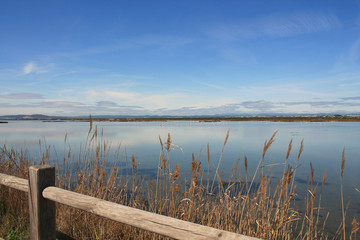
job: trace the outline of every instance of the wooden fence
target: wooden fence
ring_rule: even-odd
[[[29,178],[28,180],[7,175],[0,173],[0,184],[23,191],[28,192],[29,200],[30,226],[31,239],[42,240],[49,240],[56,239],[56,209],[55,202],[63,204],[126,224],[152,232],[175,239],[221,239],[254,240],[259,239],[239,234],[205,226],[173,218],[141,210],[114,203],[93,197],[54,187],[55,183],[55,168],[48,165],[42,165],[40,166],[31,166],[29,169]]]

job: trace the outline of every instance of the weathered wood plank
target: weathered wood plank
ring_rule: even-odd
[[[153,232],[176,239],[191,239],[195,240],[206,239],[221,239],[254,240],[258,238],[250,237],[197,224],[149,212],[144,211],[99,199],[55,187],[47,187],[43,192],[43,197],[72,207],[84,210],[97,215],[101,216],[139,228]]]
[[[4,174],[0,173],[0,184],[3,185],[23,191],[28,192],[28,180]]]
[[[42,195],[43,190],[47,187],[55,185],[55,168],[48,165],[43,165],[39,166],[33,166],[29,168],[29,203],[30,225],[30,236],[32,240],[56,240],[56,209],[55,202],[45,199]]]

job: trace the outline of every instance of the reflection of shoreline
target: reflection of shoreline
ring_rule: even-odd
[[[67,122],[64,120],[44,120],[41,122]]]

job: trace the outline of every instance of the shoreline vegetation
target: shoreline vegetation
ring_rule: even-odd
[[[161,116],[141,117],[103,117],[93,116],[91,121],[98,122],[155,122],[178,121],[189,121],[210,122],[233,121],[259,121],[282,122],[360,122],[360,115],[336,115],[306,116],[299,115],[297,116],[220,116],[216,116],[186,117],[188,116],[180,117],[166,117]],[[41,115],[19,115],[17,116],[6,116],[0,117],[0,120],[40,120],[44,122],[90,122],[89,117],[56,117]]]
[[[248,161],[246,155],[234,162],[233,172],[231,176],[224,176],[220,166],[229,136],[229,130],[226,134],[219,159],[211,159],[209,144],[202,159],[193,153],[191,164],[191,174],[189,179],[183,179],[181,166],[172,164],[172,151],[180,146],[173,143],[169,132],[167,139],[159,138],[160,148],[156,177],[152,179],[142,175],[134,154],[121,156],[120,145],[116,150],[105,140],[90,117],[90,128],[85,142],[79,153],[74,153],[69,144],[69,140],[65,134],[63,155],[59,155],[52,147],[40,144],[40,158],[30,155],[26,149],[16,149],[5,145],[0,147],[0,172],[27,179],[28,175],[28,167],[32,165],[45,164],[56,165],[56,186],[69,190],[132,207],[200,224],[264,239],[357,239],[360,228],[359,219],[349,219],[346,214],[347,208],[342,200],[342,216],[339,216],[338,227],[331,232],[326,227],[329,211],[321,207],[321,197],[326,181],[326,171],[321,178],[314,177],[314,170],[310,161],[311,171],[308,176],[306,191],[301,199],[306,207],[301,211],[296,208],[297,191],[295,178],[297,169],[301,162],[301,156],[304,149],[302,141],[294,159],[290,157],[293,146],[292,139],[288,145],[286,156],[277,165],[282,173],[274,182],[272,174],[275,164],[268,164],[265,157],[276,137],[276,131],[264,144],[261,157],[254,172],[248,171]],[[75,239],[168,239],[161,236],[141,230],[57,203],[57,230]],[[6,239],[27,239],[29,235],[29,220],[27,194],[0,185],[0,235]],[[344,150],[339,163],[339,169],[341,173],[341,183],[346,160]],[[338,193],[343,200],[343,191]],[[323,179],[319,182],[313,180]],[[211,164],[215,167],[210,169]]]

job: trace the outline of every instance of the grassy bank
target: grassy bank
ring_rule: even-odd
[[[221,152],[214,174],[210,175],[210,151],[208,146],[206,160],[202,162],[193,154],[192,160],[191,177],[185,181],[180,174],[180,166],[171,164],[171,153],[177,146],[172,143],[170,133],[167,139],[159,139],[160,151],[157,175],[155,179],[148,179],[140,175],[135,156],[122,158],[120,147],[113,149],[102,137],[91,120],[89,132],[83,148],[73,153],[66,135],[64,139],[64,152],[59,154],[48,146],[41,146],[41,157],[35,159],[25,150],[14,150],[5,145],[0,148],[0,172],[20,177],[27,178],[29,165],[49,163],[56,166],[56,186],[125,205],[217,228],[265,239],[333,239],[356,239],[359,225],[356,219],[352,220],[352,225],[345,226],[346,208],[343,203],[343,215],[339,221],[339,227],[333,237],[325,231],[327,211],[321,208],[321,196],[326,179],[325,173],[320,184],[314,183],[314,172],[311,164],[311,170],[304,199],[305,211],[299,212],[295,207],[295,200],[297,196],[295,178],[303,147],[302,142],[294,166],[289,166],[289,156],[292,150],[292,141],[290,141],[283,165],[283,174],[274,181],[271,172],[272,165],[264,163],[265,156],[275,139],[276,133],[265,142],[262,155],[254,172],[249,174],[247,158],[239,159],[235,162],[231,179],[225,179],[219,166],[223,157]],[[163,239],[163,237],[115,222],[85,212],[57,204],[57,230],[76,239]],[[28,206],[26,194],[0,185],[0,235],[6,239],[28,239]],[[342,176],[345,163],[344,153],[340,166]],[[226,145],[229,135],[229,131],[224,140],[222,153]],[[239,176],[239,168],[245,169],[245,175]]]

